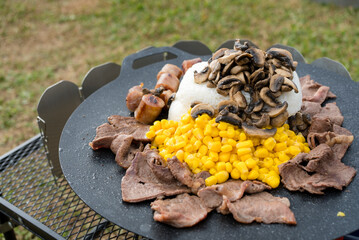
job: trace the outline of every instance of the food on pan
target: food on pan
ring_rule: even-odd
[[[114,153],[117,164],[127,170],[121,184],[123,201],[133,203],[152,199],[151,207],[154,212],[154,220],[179,228],[190,227],[205,219],[212,210],[222,214],[231,214],[236,221],[248,224],[254,222],[296,224],[295,214],[291,211],[289,199],[273,195],[268,191],[281,185],[291,191],[306,191],[313,194],[324,194],[324,189],[331,188],[341,190],[352,182],[357,170],[340,162],[354,138],[351,132],[342,127],[344,118],[335,102],[327,103],[326,99],[335,99],[335,95],[329,88],[312,80],[309,75],[299,78],[295,71],[297,64],[290,53],[284,49],[272,48],[266,52],[237,40],[233,49],[222,48],[215,52],[206,63],[199,58],[186,60],[182,63],[182,70],[173,64],[166,64],[158,73],[155,88],[148,90],[141,84],[130,89],[126,98],[126,103],[129,110],[134,113],[134,117],[110,116],[107,123],[103,124],[96,129],[96,136],[90,145],[93,149],[108,148]],[[158,119],[159,114],[168,112],[168,119]]]

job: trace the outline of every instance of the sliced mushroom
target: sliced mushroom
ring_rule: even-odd
[[[235,41],[234,45],[234,49],[237,50],[246,51],[249,47],[248,42],[244,42],[244,44],[241,43],[239,39]]]
[[[233,94],[235,87],[234,87],[230,90],[229,94],[231,99],[236,102],[239,108],[244,109],[247,107],[247,101],[242,92],[239,90],[234,93]]]
[[[221,75],[222,73],[222,76],[225,76],[234,65],[234,60],[232,60],[232,61],[223,67],[222,71]]]
[[[190,107],[193,108],[197,105],[203,103],[199,101],[195,101],[191,103]]]
[[[284,112],[273,118],[271,118],[270,123],[270,125],[276,128],[283,126],[283,125],[287,120],[289,116],[288,112],[286,111],[284,111]]]
[[[266,106],[263,108],[263,112],[264,111],[272,118],[276,117],[282,113],[287,110],[288,106],[288,104],[285,100],[283,103],[276,106],[277,107],[272,107]]]
[[[245,51],[253,56],[253,58],[252,58],[254,66],[260,68],[264,67],[265,59],[265,55],[266,55],[264,51],[260,49],[251,47]]]
[[[215,110],[210,104],[200,103],[199,103],[192,108],[191,113],[192,118],[196,119],[199,115],[207,113],[210,117],[213,117],[215,112]]]
[[[256,70],[250,75],[249,80],[250,78],[250,83],[253,87],[254,86],[256,82],[265,78],[264,68],[260,68]]]
[[[257,112],[261,111],[264,105],[264,104],[263,100],[260,99],[254,103],[254,105],[253,112]]]
[[[269,126],[270,124],[270,118],[268,114],[267,113],[263,113],[261,117],[258,121],[253,122],[253,125],[259,128],[263,128]]]
[[[242,53],[242,54],[236,57],[235,56],[235,61],[237,65],[242,66],[240,65],[244,65],[251,62],[252,55],[248,53]]]
[[[231,53],[227,55],[221,56],[223,57],[218,58],[219,63],[224,64],[225,64],[225,65],[229,63],[233,60],[238,56],[242,54],[242,52],[238,51]]]
[[[209,88],[215,88],[216,86],[212,81],[208,81],[206,86]]]
[[[212,80],[216,78],[218,71],[220,71],[221,65],[218,61],[218,59],[214,59],[216,60],[212,60],[210,64],[209,63],[210,73],[208,77],[209,80]]]
[[[212,61],[217,59],[223,56],[224,56],[226,50],[228,50],[228,48],[222,48],[218,49],[215,53],[213,53],[211,60],[212,58]]]
[[[282,65],[283,65],[292,69],[293,71],[295,68],[293,62],[292,54],[288,51],[284,49],[276,48],[272,48],[267,51],[267,57],[270,58],[275,58],[281,61]]]
[[[278,101],[273,95],[268,87],[265,87],[261,89],[260,94],[261,99],[267,104],[272,107],[274,107],[278,105],[279,103]]]
[[[277,130],[276,128],[268,129],[263,129],[253,126],[251,126],[245,123],[242,123],[242,127],[247,136],[253,137],[266,138],[273,137],[275,134]]]
[[[242,65],[240,66],[236,65],[238,66],[233,66],[231,70],[230,69],[230,74],[235,75],[240,73],[241,72],[249,70],[249,66],[247,65]]]
[[[268,86],[268,84],[270,81],[270,77],[268,77],[262,80],[257,81],[254,86],[254,90],[258,90],[263,88],[264,87]]]
[[[291,80],[287,78],[284,78],[284,80],[283,84],[288,86],[292,88],[296,93],[298,93],[298,89],[295,83]]]
[[[282,68],[277,68],[275,71],[276,73],[282,75],[280,76],[286,77],[290,79],[294,76],[293,75],[291,71],[291,70],[288,69],[284,67],[280,67]]]
[[[229,111],[227,112],[236,113],[239,111],[238,106],[236,102],[232,100],[225,100],[221,101],[218,105],[218,109],[220,113],[223,109],[227,109]]]
[[[235,85],[244,85],[243,80],[238,77],[239,76],[233,75],[229,75],[219,80],[217,84],[217,88],[224,90],[224,89],[228,89],[234,86]]]
[[[210,74],[210,70],[208,66],[206,67],[202,70],[200,72],[194,71],[194,82],[198,84],[202,83],[208,80],[209,74]]]
[[[278,74],[273,75],[270,79],[269,85],[269,89],[274,93],[275,93],[282,89],[281,88],[283,84],[284,80],[284,77]]]
[[[237,126],[241,126],[242,122],[242,119],[236,114],[229,112],[224,115],[221,114],[221,113],[217,116],[215,120],[217,123],[221,121],[229,123]]]

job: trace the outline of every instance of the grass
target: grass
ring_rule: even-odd
[[[36,121],[36,105],[43,91],[49,86],[61,80],[68,80],[80,85],[83,77],[91,67],[110,61],[121,64],[122,59],[126,56],[148,46],[169,46],[180,40],[200,40],[214,51],[225,40],[238,38],[250,39],[264,50],[277,42],[297,48],[309,62],[321,57],[327,57],[340,62],[347,68],[355,81],[359,81],[359,51],[357,51],[357,42],[359,38],[359,10],[318,4],[308,0],[253,0],[233,1],[229,0],[217,1],[159,1],[79,0],[75,1],[67,0],[60,1],[46,0],[0,0],[0,155],[27,139],[38,133]]]

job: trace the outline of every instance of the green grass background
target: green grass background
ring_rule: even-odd
[[[239,38],[251,40],[264,50],[277,42],[294,47],[310,62],[321,57],[327,57],[340,62],[348,69],[354,81],[359,81],[359,9],[347,8],[320,4],[307,0],[253,0],[233,1],[229,0],[215,1],[164,1],[76,0],[0,0],[0,156],[26,139],[38,133],[36,106],[43,91],[49,86],[61,80],[68,80],[80,85],[83,77],[91,67],[110,61],[120,64],[125,56],[149,46],[169,46],[180,40],[200,40],[213,50],[226,40]],[[24,234],[23,239],[30,239]]]

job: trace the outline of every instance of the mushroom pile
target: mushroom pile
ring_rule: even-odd
[[[216,122],[222,121],[241,126],[245,129],[249,129],[258,132],[257,127],[258,129],[271,126],[275,128],[283,125],[287,120],[289,116],[287,109],[289,104],[285,101],[281,102],[278,98],[282,93],[292,91],[298,94],[298,88],[293,81],[293,73],[297,67],[297,62],[293,60],[291,53],[285,49],[275,48],[271,48],[266,52],[245,42],[242,44],[238,39],[234,45],[234,49],[222,48],[216,51],[208,61],[208,66],[201,71],[194,71],[194,82],[198,84],[207,82],[207,87],[212,88],[216,88],[216,92],[224,96],[229,96],[229,100],[225,100],[219,103],[216,110],[208,104],[202,103],[192,104],[191,117],[195,117],[205,112],[211,116],[216,116]]]

